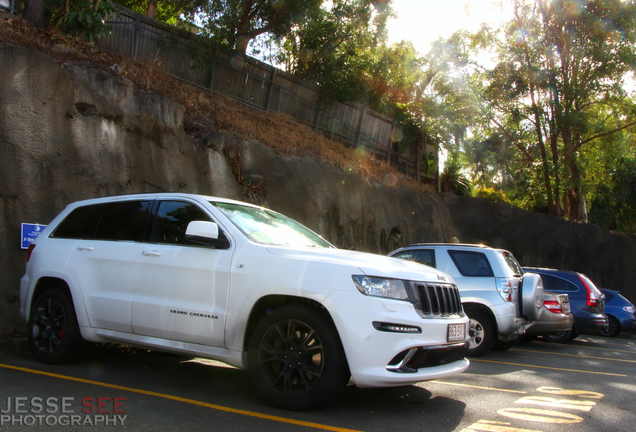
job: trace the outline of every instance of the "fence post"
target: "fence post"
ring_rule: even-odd
[[[362,129],[364,118],[366,114],[366,106],[363,106],[357,128],[356,137],[356,147],[358,147],[360,143],[360,139],[362,134],[361,128]]]
[[[322,108],[322,101],[318,99],[316,106],[316,108],[314,118],[314,129],[317,130],[319,129],[319,125]]]
[[[211,75],[210,82],[210,92],[213,92],[214,90],[214,81],[215,75],[216,57],[217,59],[216,53],[215,53],[212,59]]]
[[[132,45],[132,50],[131,54],[133,58],[133,60],[138,61],[137,55],[138,49],[138,42],[139,38],[137,34],[137,30],[141,28],[141,14],[135,11],[135,20],[133,24]]]
[[[273,90],[274,84],[275,86],[275,81],[277,74],[277,69],[274,67],[272,67],[272,71],[269,85],[266,97],[265,109],[267,113],[268,112],[270,111],[270,107]]]

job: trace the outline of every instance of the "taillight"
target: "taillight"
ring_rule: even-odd
[[[27,259],[26,261],[28,262],[31,256],[32,252],[35,247],[35,245],[36,244],[32,243],[28,246],[27,255]]]
[[[544,307],[550,311],[554,313],[563,313],[561,306],[559,302],[554,300],[544,300]]]
[[[598,297],[597,297],[596,293],[594,293],[585,280],[581,275],[577,275],[581,281],[587,292],[587,298],[586,302],[587,306],[596,306],[597,304]]]
[[[512,301],[512,295],[513,291],[512,284],[512,280],[508,278],[496,278],[496,283],[497,289],[500,295],[504,301]]]

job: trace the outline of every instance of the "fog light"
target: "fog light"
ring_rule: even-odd
[[[379,331],[399,333],[419,334],[422,333],[421,328],[412,326],[407,326],[398,324],[375,322],[373,322],[374,328]]]

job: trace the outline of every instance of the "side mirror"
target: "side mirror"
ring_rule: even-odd
[[[218,226],[215,222],[201,221],[193,221],[188,224],[185,235],[186,239],[196,243],[208,245],[214,245],[216,240],[219,238],[219,231]]]

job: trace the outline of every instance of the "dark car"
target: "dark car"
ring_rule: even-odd
[[[602,289],[601,291],[605,294],[606,298],[605,303],[605,315],[608,317],[609,325],[605,332],[602,332],[603,336],[614,337],[623,331],[627,331],[636,329],[636,307],[627,299],[617,291]]]
[[[541,275],[545,291],[568,294],[570,302],[570,308],[574,318],[574,324],[572,330],[563,332],[553,335],[544,335],[543,339],[554,342],[564,342],[576,338],[580,333],[593,334],[602,334],[608,326],[608,320],[605,314],[605,296],[588,277],[581,273],[551,269],[523,267],[524,272],[531,272]]]

